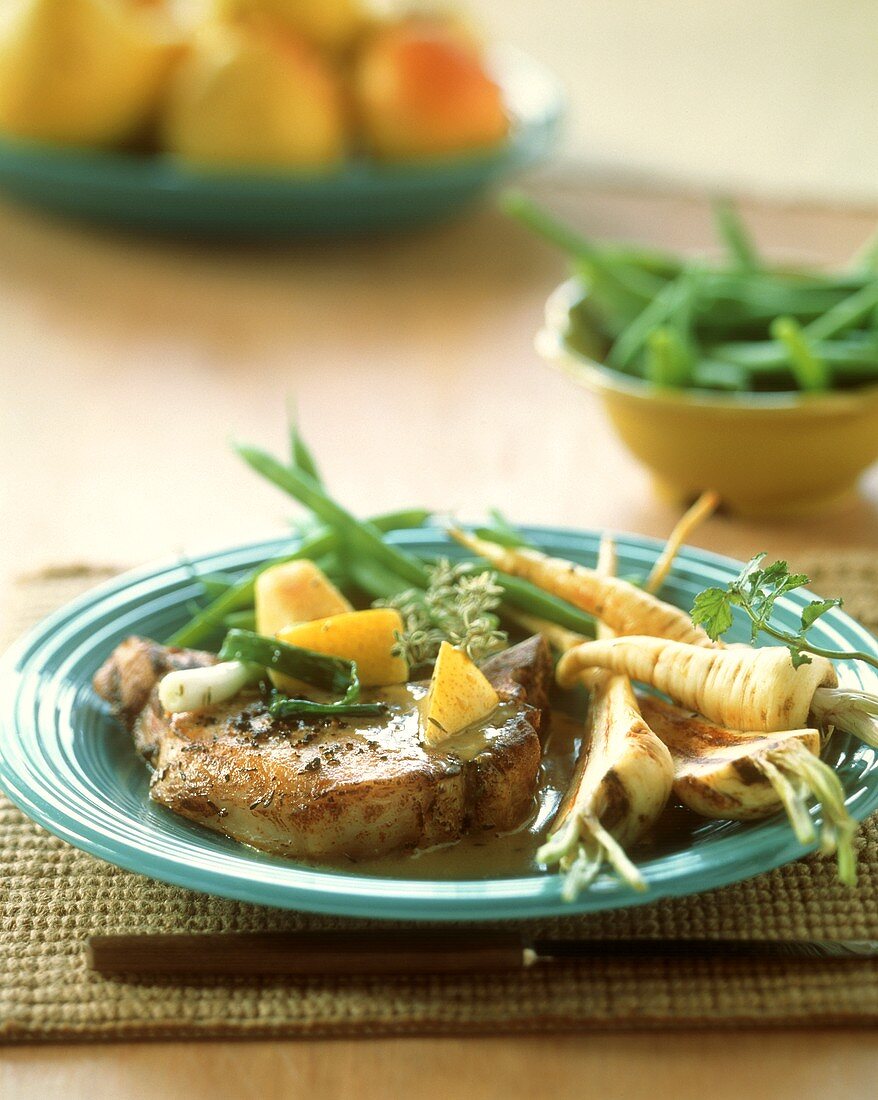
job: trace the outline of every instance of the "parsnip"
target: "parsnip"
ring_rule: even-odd
[[[769,733],[729,730],[655,697],[645,695],[638,700],[645,721],[669,749],[674,765],[674,794],[698,815],[714,819],[749,820],[761,819],[784,809],[801,844],[812,844],[817,836],[806,804],[813,796],[822,809],[821,849],[826,853],[837,852],[840,880],[853,885],[856,879],[855,858],[852,841],[857,826],[844,807],[844,791],[836,773],[819,758],[820,736],[818,729],[800,729]]]
[[[643,635],[590,642],[569,651],[560,659],[556,674],[561,686],[571,686],[585,669],[600,668],[624,674],[637,681],[654,687],[679,703],[728,728],[771,732],[805,727],[817,688],[834,687],[838,681],[831,661],[815,656],[811,662],[795,668],[785,647],[710,649]]]
[[[673,529],[661,554],[655,563],[644,586],[645,591],[654,595],[664,582],[681,547],[701,523],[713,513],[719,504],[719,495],[712,491],[707,491],[701,495],[684,514]],[[539,617],[512,608],[506,608],[505,615],[530,632],[542,634],[555,650],[562,653],[592,639]]]
[[[590,884],[606,860],[625,881],[635,889],[646,889],[642,876],[624,850],[650,829],[668,801],[674,776],[670,753],[642,719],[630,682],[626,676],[603,673],[594,678],[583,746],[573,777],[545,844],[538,850],[537,860],[549,866],[557,864],[566,873],[562,894],[569,901]],[[611,543],[604,542],[598,568],[610,573],[614,556]]]
[[[719,506],[720,498],[716,492],[710,490],[703,493],[684,514],[673,529],[660,556],[656,561],[644,586],[646,591],[654,594],[660,589],[670,571],[674,561],[681,548],[692,534]]]
[[[612,576],[604,576],[598,571],[561,559],[555,559],[534,550],[503,547],[457,529],[448,531],[457,541],[488,561],[498,570],[520,577],[594,615],[617,634],[641,634],[670,638],[698,646],[710,647],[714,645],[702,629],[694,625],[687,613],[661,600],[628,582]]]

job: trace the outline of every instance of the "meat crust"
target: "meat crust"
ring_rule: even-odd
[[[509,831],[521,823],[532,810],[541,753],[538,734],[551,676],[551,657],[545,642],[536,636],[488,660],[482,668],[500,695],[502,703],[485,727],[448,741],[440,751],[423,747],[418,736],[416,705],[427,685],[416,684],[364,693],[364,698],[379,697],[390,705],[386,718],[362,720],[334,719],[281,720],[270,717],[264,700],[254,695],[194,712],[166,714],[158,698],[157,683],[167,671],[214,663],[212,654],[163,646],[133,636],[122,642],[95,676],[94,688],[133,735],[136,747],[153,768],[150,796],[172,811],[244,843],[280,855],[317,861],[374,858],[399,850],[431,846],[455,840],[469,830]]]

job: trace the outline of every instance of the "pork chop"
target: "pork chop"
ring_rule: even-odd
[[[536,636],[489,659],[482,667],[502,701],[486,722],[433,749],[420,743],[417,708],[429,685],[416,683],[362,692],[364,701],[381,700],[389,709],[381,718],[272,718],[265,698],[254,692],[198,711],[169,714],[161,706],[156,685],[168,671],[215,663],[213,654],[164,646],[133,636],[120,644],[94,678],[94,688],[132,734],[137,748],[152,767],[150,797],[171,810],[241,842],[279,855],[315,860],[375,858],[398,850],[431,846],[455,840],[468,830],[510,831],[522,822],[532,810],[541,754],[538,734],[551,676],[551,658],[545,642]]]

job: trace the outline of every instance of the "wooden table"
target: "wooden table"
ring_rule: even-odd
[[[125,564],[183,550],[191,552],[282,530],[294,508],[242,468],[225,443],[232,437],[283,447],[286,394],[296,398],[302,423],[338,496],[362,513],[414,502],[471,515],[492,504],[521,520],[666,533],[677,513],[651,496],[649,478],[619,447],[592,400],[540,362],[531,344],[547,291],[565,274],[562,258],[488,208],[447,228],[380,240],[246,249],[145,240],[62,224],[18,209],[0,207],[0,518],[0,573],[30,572],[46,564],[86,560]],[[766,1096],[872,1095],[876,1036],[847,1029],[827,1032],[630,1035],[503,1039],[6,1048],[0,1055],[0,1096],[25,1098],[63,1089],[66,1098],[166,1096],[219,1097],[329,1096],[394,1097],[415,1090],[420,1097],[579,1095],[584,1089],[610,1100],[649,1086],[653,1097]],[[709,221],[704,203],[682,195],[614,190],[555,175],[533,186],[587,231],[697,249],[708,241]],[[760,548],[792,558],[804,547],[878,547],[878,470],[864,480],[862,497],[827,514],[780,523],[714,518],[696,537],[699,544],[742,556]],[[763,244],[793,255],[841,261],[871,232],[876,213],[745,204]]]

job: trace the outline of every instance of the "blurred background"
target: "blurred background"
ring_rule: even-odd
[[[568,89],[571,107],[561,154],[571,169],[585,168],[612,180],[663,182],[694,188],[709,187],[800,200],[874,202],[878,195],[878,6],[870,0],[741,0],[729,4],[710,0],[612,0],[556,0],[544,6],[524,0],[475,0],[468,6],[493,37],[512,41],[537,54],[559,74]]]
[[[286,396],[295,396],[303,424],[339,497],[360,513],[414,503],[471,514],[493,504],[522,520],[667,533],[680,506],[658,496],[648,471],[618,439],[598,401],[542,361],[533,346],[549,294],[570,273],[570,259],[497,209],[496,193],[510,179],[587,239],[719,255],[708,199],[717,192],[735,196],[749,232],[764,254],[843,266],[875,229],[878,191],[878,6],[870,0],[746,0],[714,2],[472,0],[461,8],[489,44],[512,42],[555,76],[566,91],[566,116],[555,148],[538,120],[526,155],[505,137],[477,162],[486,193],[454,216],[405,231],[300,238],[271,230],[270,216],[309,219],[319,192],[291,174],[288,193],[250,183],[223,193],[220,222],[250,216],[267,193],[272,199],[267,235],[206,238],[183,220],[157,234],[60,214],[86,197],[99,214],[112,179],[114,201],[136,193],[140,204],[190,191],[185,216],[207,212],[223,175],[172,175],[159,156],[116,171],[87,149],[20,148],[0,135],[0,182],[15,181],[29,202],[0,199],[0,505],[4,519],[0,566],[14,572],[70,559],[126,564],[275,533],[295,509],[243,470],[226,445],[230,436],[283,447]],[[798,545],[878,544],[878,471],[873,467],[840,512],[797,517],[717,517],[703,531],[708,545],[744,556],[760,548],[792,555]],[[349,173],[343,146],[332,211],[359,219],[382,207],[385,221],[410,208],[397,190],[361,192],[362,172]],[[196,80],[168,136],[185,163],[210,131]],[[421,194],[472,181],[460,165],[426,160],[409,177],[390,160],[382,180],[417,179]],[[51,0],[1,0],[0,77],[12,69],[3,35],[15,11],[51,12]],[[492,127],[497,108],[476,77],[477,104],[456,117]],[[237,137],[245,141],[260,110],[252,104],[236,115]],[[161,10],[162,4],[93,0],[103,8]],[[31,95],[63,68],[49,65]],[[246,85],[258,103],[263,81]],[[811,471],[826,465],[810,448]],[[183,9],[205,0],[176,0]]]

